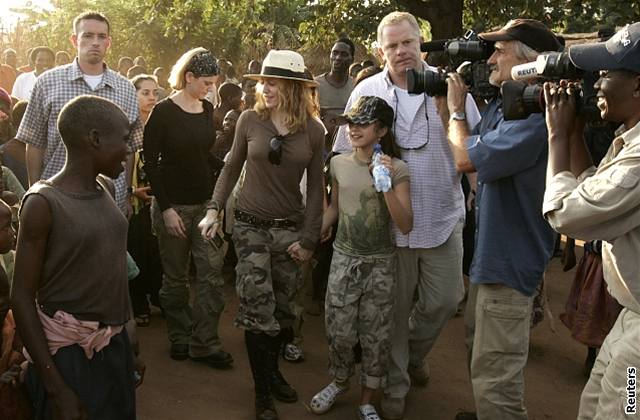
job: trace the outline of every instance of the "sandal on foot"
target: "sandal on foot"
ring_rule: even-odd
[[[358,415],[358,419],[361,420],[381,420],[381,419],[376,410],[374,406],[370,404],[365,404],[367,405],[363,405],[359,406]]]
[[[343,388],[337,385],[334,381],[328,385],[313,397],[310,403],[310,408],[313,413],[318,414],[323,414],[329,411],[332,407],[337,397],[342,394],[346,392],[348,388]]]

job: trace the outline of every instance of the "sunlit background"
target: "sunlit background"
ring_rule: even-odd
[[[11,9],[16,9],[28,7],[52,8],[51,4],[49,0],[0,0],[0,25],[5,26],[14,25],[20,17],[20,14],[11,11]]]

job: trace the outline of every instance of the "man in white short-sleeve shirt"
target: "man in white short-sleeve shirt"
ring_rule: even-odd
[[[37,78],[44,72],[54,67],[55,55],[54,51],[47,47],[41,46],[33,49],[30,56],[30,61],[34,63],[35,71],[20,74],[16,79],[11,92],[12,96],[20,100],[29,100]]]

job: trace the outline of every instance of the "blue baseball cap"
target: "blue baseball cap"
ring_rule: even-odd
[[[571,46],[568,51],[570,59],[576,67],[587,71],[610,70],[629,70],[635,72],[640,73],[640,21],[629,25],[627,25],[605,42],[575,45]]]

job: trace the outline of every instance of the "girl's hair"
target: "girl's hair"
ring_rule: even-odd
[[[188,51],[181,56],[172,68],[168,80],[171,88],[177,91],[185,88],[186,84],[185,74],[190,71],[197,77],[213,75],[218,75],[218,69],[215,63],[215,59],[207,49],[201,47],[197,47]]]
[[[380,139],[380,143],[381,147],[383,153],[393,158],[400,158],[400,154],[393,131],[392,127],[389,127],[383,124],[379,121],[375,121],[377,129],[387,128],[386,134]]]
[[[277,109],[285,115],[285,124],[291,134],[305,129],[308,119],[314,117],[318,109],[317,100],[314,99],[311,88],[302,82],[285,79],[272,78],[278,85],[278,104]],[[256,93],[256,102],[254,109],[258,115],[263,120],[270,118],[270,111],[267,107],[262,96],[257,88]],[[262,80],[259,84],[261,86]]]
[[[144,74],[139,74],[131,79],[130,82],[135,86],[136,90],[140,90],[140,85],[145,81],[153,81],[157,86],[158,82],[157,77],[152,75]]]

